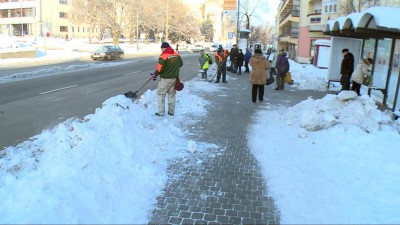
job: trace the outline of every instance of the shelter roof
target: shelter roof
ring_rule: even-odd
[[[379,38],[400,38],[400,16],[395,16],[400,14],[400,8],[394,7],[377,6],[369,8],[364,12],[358,13],[352,13],[346,16],[337,18],[333,20],[328,21],[325,27],[324,32],[326,34],[334,36],[344,36],[358,38],[372,38],[370,37]]]

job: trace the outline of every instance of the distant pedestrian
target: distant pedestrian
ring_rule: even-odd
[[[219,47],[217,52],[215,54],[215,62],[216,62],[218,66],[217,71],[217,78],[215,82],[215,83],[219,83],[222,74],[222,81],[223,83],[227,83],[226,78],[226,73],[227,69],[226,64],[228,56],[228,52],[221,47]]]
[[[238,49],[236,44],[234,44],[229,54],[230,61],[231,65],[230,63],[230,69],[231,73],[236,73],[237,64],[236,60],[237,60],[236,58],[238,54]]]
[[[176,44],[176,48],[175,51],[179,53],[179,44]]]
[[[244,53],[243,55],[242,49],[239,49],[239,51],[236,58],[236,61],[238,69],[238,75],[241,75],[241,68],[243,65],[244,57]]]
[[[350,79],[352,74],[354,70],[354,58],[353,54],[349,52],[349,49],[343,49],[342,52],[343,55],[343,59],[341,64],[341,68],[340,72],[341,76],[340,82],[342,86],[342,89],[340,90],[350,90]]]
[[[370,58],[366,58],[368,59],[360,59],[358,64],[356,68],[352,74],[351,78],[352,82],[352,85],[351,90],[355,91],[359,96],[360,94],[361,83],[362,85],[365,78],[365,77],[370,76],[371,76],[370,66],[373,62],[374,61]]]
[[[250,72],[249,67],[249,61],[252,55],[249,49],[247,48],[246,47],[246,52],[244,56],[245,67],[245,71],[243,72],[248,73]]]
[[[280,50],[280,52],[277,58],[276,65],[276,69],[277,73],[276,78],[277,88],[276,86],[275,90],[283,90],[284,88],[285,77],[286,75],[289,71],[290,67],[289,62],[286,56],[286,52],[283,51],[285,50]]]
[[[276,49],[272,49],[269,55],[268,54],[268,58],[270,65],[270,73],[271,75],[275,75],[277,74],[276,72],[276,68],[277,54]]]
[[[203,49],[198,52],[200,53],[199,62],[200,70],[202,75],[202,79],[208,80],[207,79],[207,72],[209,68],[209,58],[210,56],[204,52],[204,50]]]
[[[252,68],[251,74],[250,77],[250,82],[252,85],[252,102],[255,103],[257,99],[257,92],[258,94],[258,100],[263,102],[264,98],[264,85],[265,87],[267,77],[266,76],[266,72],[269,68],[269,63],[267,59],[263,56],[261,49],[255,49],[254,54],[250,59],[250,64]]]
[[[158,111],[155,115],[158,116],[165,116],[165,98],[168,93],[168,114],[173,117],[175,110],[175,96],[176,92],[175,87],[176,78],[179,77],[179,73],[180,69],[183,65],[183,62],[178,52],[174,51],[167,42],[162,42],[161,48],[162,54],[160,55],[158,63],[155,71],[152,75],[153,80],[156,80],[158,75],[160,75],[160,80],[157,87]]]

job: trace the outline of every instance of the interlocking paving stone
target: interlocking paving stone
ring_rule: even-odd
[[[158,203],[152,212],[149,224],[239,224],[248,223],[253,224],[257,221],[266,221],[270,224],[279,223],[279,212],[276,208],[273,199],[267,195],[266,182],[261,172],[258,162],[250,152],[247,145],[247,130],[252,121],[252,117],[258,106],[251,102],[250,89],[248,82],[248,77],[243,76],[232,80],[218,93],[205,93],[202,97],[213,102],[207,107],[208,113],[206,117],[192,125],[190,131],[194,134],[191,138],[199,142],[214,143],[220,147],[220,152],[214,157],[207,157],[207,154],[198,153],[195,158],[200,158],[204,161],[200,164],[189,162],[185,165],[180,161],[172,162],[168,170],[170,177],[162,194],[157,199]],[[202,132],[197,131],[198,127],[202,127]],[[203,85],[218,85],[206,83]]]
[[[200,95],[211,102],[207,107],[207,116],[198,120],[195,124],[188,127],[191,139],[200,142],[212,143],[219,146],[217,154],[213,158],[206,153],[194,153],[191,160],[184,163],[180,160],[172,161],[168,169],[169,179],[163,191],[157,199],[158,202],[151,214],[149,224],[205,224],[209,225],[226,224],[280,224],[280,213],[275,204],[273,198],[268,195],[267,183],[261,171],[259,164],[248,148],[247,129],[252,122],[254,113],[261,108],[265,109],[267,103],[269,107],[288,106],[294,105],[311,96],[315,99],[325,96],[327,92],[309,91],[300,91],[292,92],[287,85],[284,91],[275,91],[273,85],[266,86],[264,102],[251,103],[251,87],[248,81],[248,74],[238,76],[234,74],[227,84],[221,83],[217,84],[205,82],[204,85],[220,85],[224,87],[216,93],[204,93]],[[202,163],[196,163],[197,159],[202,159]]]

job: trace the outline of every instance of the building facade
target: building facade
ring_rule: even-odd
[[[277,46],[278,50],[284,49],[283,50],[287,51],[289,57],[293,59],[297,56],[298,46],[299,31],[300,17],[300,0],[281,0],[278,8],[277,25],[278,25],[277,30],[278,35],[277,38]]]
[[[360,0],[355,0],[351,1],[347,0],[300,0],[300,17],[298,37],[298,51],[294,58],[296,60],[301,63],[310,63],[311,59],[315,56],[315,42],[318,40],[331,39],[330,35],[324,35],[323,30],[328,20],[333,20],[340,16],[345,16],[355,11],[358,12],[362,11],[374,5],[379,5],[396,7],[400,7],[400,1],[396,0],[361,1],[364,4],[359,4]]]
[[[3,34],[18,36],[29,36],[48,35],[56,37],[64,37],[68,34],[70,25],[68,18],[68,0],[0,0],[0,32]]]

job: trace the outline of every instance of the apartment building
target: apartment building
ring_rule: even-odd
[[[311,58],[315,55],[315,42],[319,39],[330,39],[331,37],[323,34],[323,30],[328,20],[333,20],[340,16],[345,16],[354,11],[360,12],[374,5],[383,5],[387,6],[400,7],[400,0],[388,0],[366,1],[362,1],[360,5],[360,0],[354,0],[353,4],[356,8],[349,7],[350,0],[300,0],[300,17],[298,39],[298,48],[297,55],[295,55],[294,59],[301,63],[309,63]]]
[[[3,34],[18,36],[25,36],[50,35],[54,37],[64,37],[68,34],[70,25],[68,18],[68,0],[0,0],[0,32]]]
[[[298,46],[299,29],[300,19],[300,0],[281,0],[278,8],[277,25],[278,25],[277,30],[278,34],[277,41],[278,41],[277,46],[278,50],[282,49],[288,52],[288,56],[293,59],[297,56]]]

